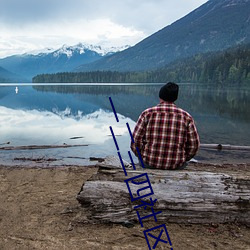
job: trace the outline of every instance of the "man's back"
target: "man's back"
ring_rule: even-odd
[[[135,143],[131,143],[131,148],[134,153],[137,154],[136,147],[138,147],[144,163],[153,168],[168,169],[174,169],[181,166],[195,155],[199,146],[199,137],[192,116],[185,111],[179,108],[172,102],[168,102],[161,100],[160,104],[144,111],[140,116],[134,129],[133,136]]]

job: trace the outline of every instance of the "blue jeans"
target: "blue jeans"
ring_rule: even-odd
[[[186,168],[188,164],[187,162],[184,162],[183,165],[176,167],[178,168],[172,169],[163,169],[166,170],[181,170],[186,169]],[[148,169],[155,169],[157,168],[152,167],[149,165],[143,162],[144,167]],[[139,165],[142,166],[141,162],[138,158],[139,162]]]

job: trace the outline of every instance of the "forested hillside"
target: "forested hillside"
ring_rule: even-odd
[[[166,79],[171,79],[178,82],[189,82],[212,83],[216,83],[239,84],[250,83],[250,44],[246,45],[232,48],[222,52],[213,53],[199,54],[190,58],[184,60],[180,60],[159,70],[155,71],[151,74],[153,82],[161,81],[165,78]]]
[[[166,67],[154,71],[134,72],[119,72],[103,71],[83,72],[75,73],[69,72],[53,74],[45,74],[39,75],[33,78],[33,83],[71,83],[111,83],[118,82],[130,83],[134,82],[145,83],[151,83],[171,81],[182,82],[216,83],[221,84],[250,84],[250,44],[234,47],[221,52],[217,52],[201,54],[196,55],[187,59],[182,59],[167,65]]]
[[[119,53],[116,53],[111,56],[103,58],[92,63],[83,65],[75,69],[80,72],[103,70],[119,71],[121,72],[130,71],[139,71],[154,70],[164,66],[176,60],[186,58],[196,54],[223,50],[241,44],[246,44],[250,42],[250,20],[249,16],[250,4],[250,0],[210,0],[187,15],[146,38],[134,46]]]

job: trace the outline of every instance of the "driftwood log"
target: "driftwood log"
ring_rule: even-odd
[[[250,146],[241,146],[237,145],[223,144],[200,144],[200,148],[210,149],[223,150],[239,150],[244,151],[246,150],[250,151]]]
[[[10,146],[0,147],[0,150],[29,150],[42,149],[59,148],[64,148],[75,147],[79,147],[88,146],[88,144],[72,145],[68,144],[65,144],[61,145],[35,145],[19,146]],[[8,142],[7,144],[9,144]]]
[[[141,217],[152,214],[150,205],[144,210],[144,206],[136,209],[133,208],[141,204],[141,200],[132,201],[125,180],[142,174],[147,172],[154,194],[141,199],[144,201],[150,203],[150,197],[153,200],[157,199],[153,207],[155,212],[162,211],[157,216],[157,221],[161,222],[186,223],[228,223],[235,222],[243,224],[250,225],[250,177],[243,174],[232,173],[228,174],[222,173],[216,173],[205,171],[192,171],[188,170],[176,171],[153,170],[149,169],[145,170],[137,166],[136,170],[130,169],[126,169],[127,177],[119,165],[115,161],[110,164],[106,162],[99,164],[99,169],[82,187],[76,198],[83,207],[86,221],[96,223],[112,223],[139,222],[136,210],[138,211]],[[131,191],[134,197],[138,189],[132,185]],[[146,221],[155,220],[152,216],[145,220]]]

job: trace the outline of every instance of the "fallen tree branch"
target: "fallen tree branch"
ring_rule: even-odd
[[[224,144],[200,144],[200,148],[214,149],[219,150],[250,150],[250,146],[240,146],[236,145]]]
[[[36,163],[41,162],[48,162],[57,161],[57,159],[53,158],[44,158],[46,157],[35,158],[19,157],[15,157],[14,160],[19,161],[29,161],[38,162]]]
[[[4,147],[0,147],[0,150],[26,150],[41,149],[58,148],[64,148],[75,147],[79,147],[88,146],[88,144],[74,145],[62,144],[64,145],[35,145],[19,146],[12,146]]]

